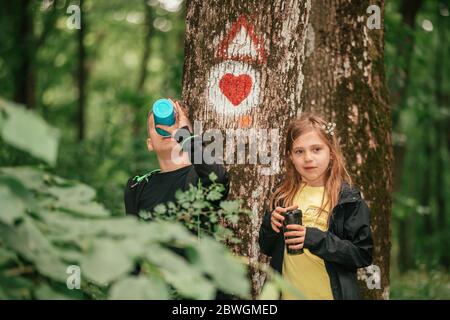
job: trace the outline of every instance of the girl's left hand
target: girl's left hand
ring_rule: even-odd
[[[285,243],[288,244],[290,249],[302,249],[303,247],[304,241],[306,234],[306,227],[305,227],[301,225],[292,224],[285,227],[288,229],[293,231],[284,232],[285,239]],[[286,237],[296,237],[291,239],[286,239]]]

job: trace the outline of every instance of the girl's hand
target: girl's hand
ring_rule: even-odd
[[[288,244],[290,249],[302,249],[303,247],[304,241],[306,234],[306,227],[305,227],[301,225],[291,224],[292,225],[288,225],[285,227],[291,231],[284,232],[285,239],[285,243]],[[296,238],[286,239],[288,237],[294,237]]]
[[[280,232],[280,229],[284,220],[284,216],[282,214],[288,211],[294,210],[298,208],[298,204],[294,206],[288,207],[287,208],[277,207],[275,209],[271,214],[271,226],[274,231],[278,233]]]

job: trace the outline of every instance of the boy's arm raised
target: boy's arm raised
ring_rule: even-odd
[[[203,142],[201,137],[192,134],[187,126],[179,129],[175,132],[174,138],[181,146],[183,151],[188,153],[190,161],[194,166],[196,173],[200,178],[203,185],[208,185],[210,182],[209,177],[212,172],[217,176],[216,182],[224,185],[226,189],[226,193],[228,193],[229,185],[229,176],[225,168],[222,163],[222,159],[213,159],[212,163],[209,164],[205,162],[203,155]]]

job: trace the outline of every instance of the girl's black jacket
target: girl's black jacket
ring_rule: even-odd
[[[323,259],[330,279],[330,283],[334,299],[338,300],[347,299],[360,299],[357,281],[357,269],[371,265],[372,261],[373,242],[370,225],[370,210],[357,189],[348,185],[347,183],[343,183],[340,193],[338,203],[332,210],[329,225],[328,231],[324,232],[316,228],[307,227],[304,245],[312,253]],[[282,274],[282,269],[285,245],[283,232],[276,233],[270,225],[271,212],[266,210],[259,234],[259,243],[261,251],[265,254],[272,257],[270,266]]]

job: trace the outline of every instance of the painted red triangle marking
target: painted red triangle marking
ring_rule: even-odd
[[[237,20],[232,26],[230,32],[224,38],[219,45],[217,51],[216,56],[224,60],[232,60],[246,62],[251,62],[264,63],[266,60],[265,53],[262,41],[258,38],[254,32],[253,26],[249,23],[244,15],[241,15]],[[249,55],[241,56],[243,55],[236,55],[228,56],[227,50],[229,46],[233,40],[238,34],[242,27],[245,29],[254,45],[257,51],[258,56],[255,62],[255,58]]]

